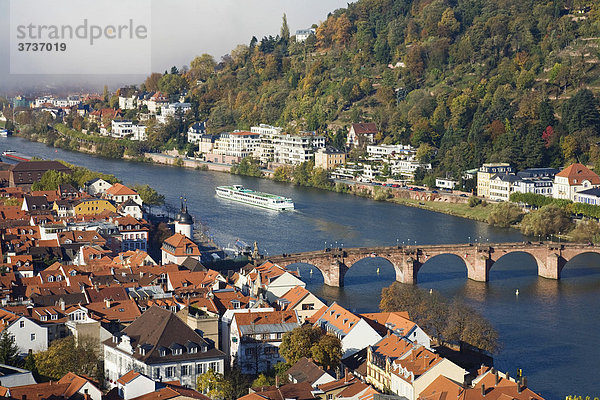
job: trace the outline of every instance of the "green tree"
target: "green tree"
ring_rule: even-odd
[[[504,227],[509,227],[519,222],[523,216],[523,212],[516,204],[508,202],[501,202],[503,203],[494,204],[488,217],[488,223],[495,226]]]
[[[130,187],[139,194],[141,199],[143,203],[152,206],[159,206],[165,204],[165,196],[159,193],[154,189],[147,184],[143,185],[137,184]]]
[[[287,43],[289,40],[290,36],[290,32],[289,27],[287,21],[287,17],[285,13],[284,12],[282,19],[282,25],[280,31],[280,38]]]
[[[234,174],[241,175],[258,177],[262,176],[262,172],[260,168],[260,164],[259,161],[255,159],[251,156],[247,156],[242,159],[239,164],[235,164],[231,167],[230,172]]]
[[[7,332],[5,329],[0,336],[0,363],[13,366],[18,366],[20,358],[19,355],[20,352],[14,337]]]
[[[49,170],[44,173],[39,181],[34,182],[32,186],[32,190],[57,190],[59,185],[66,184],[72,184],[77,185],[73,178],[71,174],[54,170]]]

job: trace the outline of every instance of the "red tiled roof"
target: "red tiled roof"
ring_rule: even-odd
[[[600,178],[598,175],[582,164],[578,163],[574,163],[569,166],[558,173],[556,176],[569,178],[569,185],[580,185],[583,181],[587,180],[593,185],[600,185]]]

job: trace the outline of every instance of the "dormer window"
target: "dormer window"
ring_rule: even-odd
[[[58,275],[56,279],[58,280],[56,281],[62,281],[63,278],[62,275]]]
[[[51,320],[56,320],[58,319],[58,315],[56,314],[52,314],[51,316]]]
[[[54,277],[51,275],[49,275],[47,279],[48,282],[52,282],[54,281]]]
[[[47,317],[46,315],[42,315],[41,317],[40,315],[40,321],[47,321]]]

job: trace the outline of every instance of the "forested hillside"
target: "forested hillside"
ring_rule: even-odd
[[[280,34],[238,46],[218,64],[207,54],[192,60],[189,71],[151,75],[142,87],[147,90],[165,90],[172,93],[187,86],[199,120],[208,117],[210,131],[217,132],[264,123],[283,126],[287,131],[316,130],[329,135],[333,144],[341,145],[347,126],[352,122],[375,121],[380,129],[379,141],[385,143],[408,143],[423,147],[422,155],[434,154],[428,149],[439,149],[432,162],[439,172],[459,173],[487,161],[506,161],[519,168],[542,166],[558,167],[574,159],[600,167],[600,116],[598,104],[600,89],[600,2],[568,0],[360,0],[347,8],[333,11],[305,43],[295,43],[284,20]],[[150,134],[155,141],[166,139]]]

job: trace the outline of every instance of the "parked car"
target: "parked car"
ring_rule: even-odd
[[[431,193],[436,193],[437,195],[438,191],[436,190],[432,190]]]
[[[464,194],[460,194],[459,197],[468,197],[468,196]]]

